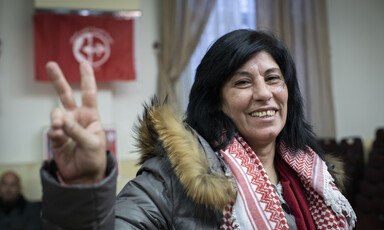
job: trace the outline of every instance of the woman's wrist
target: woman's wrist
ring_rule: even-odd
[[[61,185],[66,186],[76,184],[94,184],[99,182],[106,178],[106,174],[105,173],[97,175],[98,176],[92,176],[76,178],[71,180],[64,180],[60,173],[60,171],[56,171],[56,176]]]

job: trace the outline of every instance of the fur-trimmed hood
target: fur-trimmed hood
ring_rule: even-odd
[[[169,160],[175,173],[179,179],[187,195],[196,203],[205,205],[208,208],[216,210],[223,210],[226,205],[236,200],[236,188],[234,178],[228,178],[224,173],[223,165],[209,146],[194,130],[186,125],[183,121],[182,115],[177,113],[175,109],[165,103],[161,104],[155,97],[149,105],[145,105],[143,115],[136,127],[137,137],[137,146],[140,153],[139,164],[143,164],[147,160],[161,155]],[[336,157],[328,156],[326,159],[329,166],[329,170],[334,178],[337,186],[342,189],[344,174],[342,168],[342,163]]]
[[[145,105],[143,116],[140,120],[136,128],[137,134],[137,146],[141,155],[139,160],[139,164],[143,164],[146,160],[164,153],[170,162],[186,193],[196,203],[205,205],[208,208],[222,211],[227,204],[236,200],[236,192],[233,185],[234,181],[226,177],[217,157],[210,157],[208,153],[214,154],[212,149],[204,149],[203,144],[199,140],[197,133],[182,121],[182,116],[175,111],[170,105],[159,103],[158,99],[153,99],[151,105]]]

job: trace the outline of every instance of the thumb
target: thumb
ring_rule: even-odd
[[[79,145],[81,146],[85,146],[89,145],[91,141],[90,139],[92,138],[91,134],[86,131],[79,123],[74,120],[72,116],[66,116],[64,120],[64,130],[67,134],[69,136]]]

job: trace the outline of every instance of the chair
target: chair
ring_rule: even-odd
[[[350,137],[346,137],[341,140],[339,146],[341,156],[345,163],[345,171],[346,175],[349,179],[346,184],[346,195],[352,206],[354,207],[355,205],[356,196],[359,190],[359,185],[361,180],[364,176],[364,171],[365,167],[364,160],[364,154],[363,143],[361,138],[356,136],[352,136]]]
[[[379,128],[376,130],[376,134],[375,139],[373,143],[373,148],[378,149],[384,149],[384,128]]]
[[[335,138],[320,138],[319,140],[318,138],[318,143],[323,150],[324,150],[325,154],[327,154],[331,153],[337,155],[339,155],[340,151],[339,150],[339,146]]]

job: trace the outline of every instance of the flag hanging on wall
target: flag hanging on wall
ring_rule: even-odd
[[[49,61],[56,61],[60,66],[69,82],[80,82],[79,63],[83,61],[88,61],[92,64],[95,73],[96,81],[129,80],[135,80],[134,50],[133,19],[121,18],[113,16],[101,15],[84,16],[69,14],[59,14],[43,12],[36,12],[34,16],[34,35],[35,79],[38,81],[50,81],[45,69],[45,64]]]

